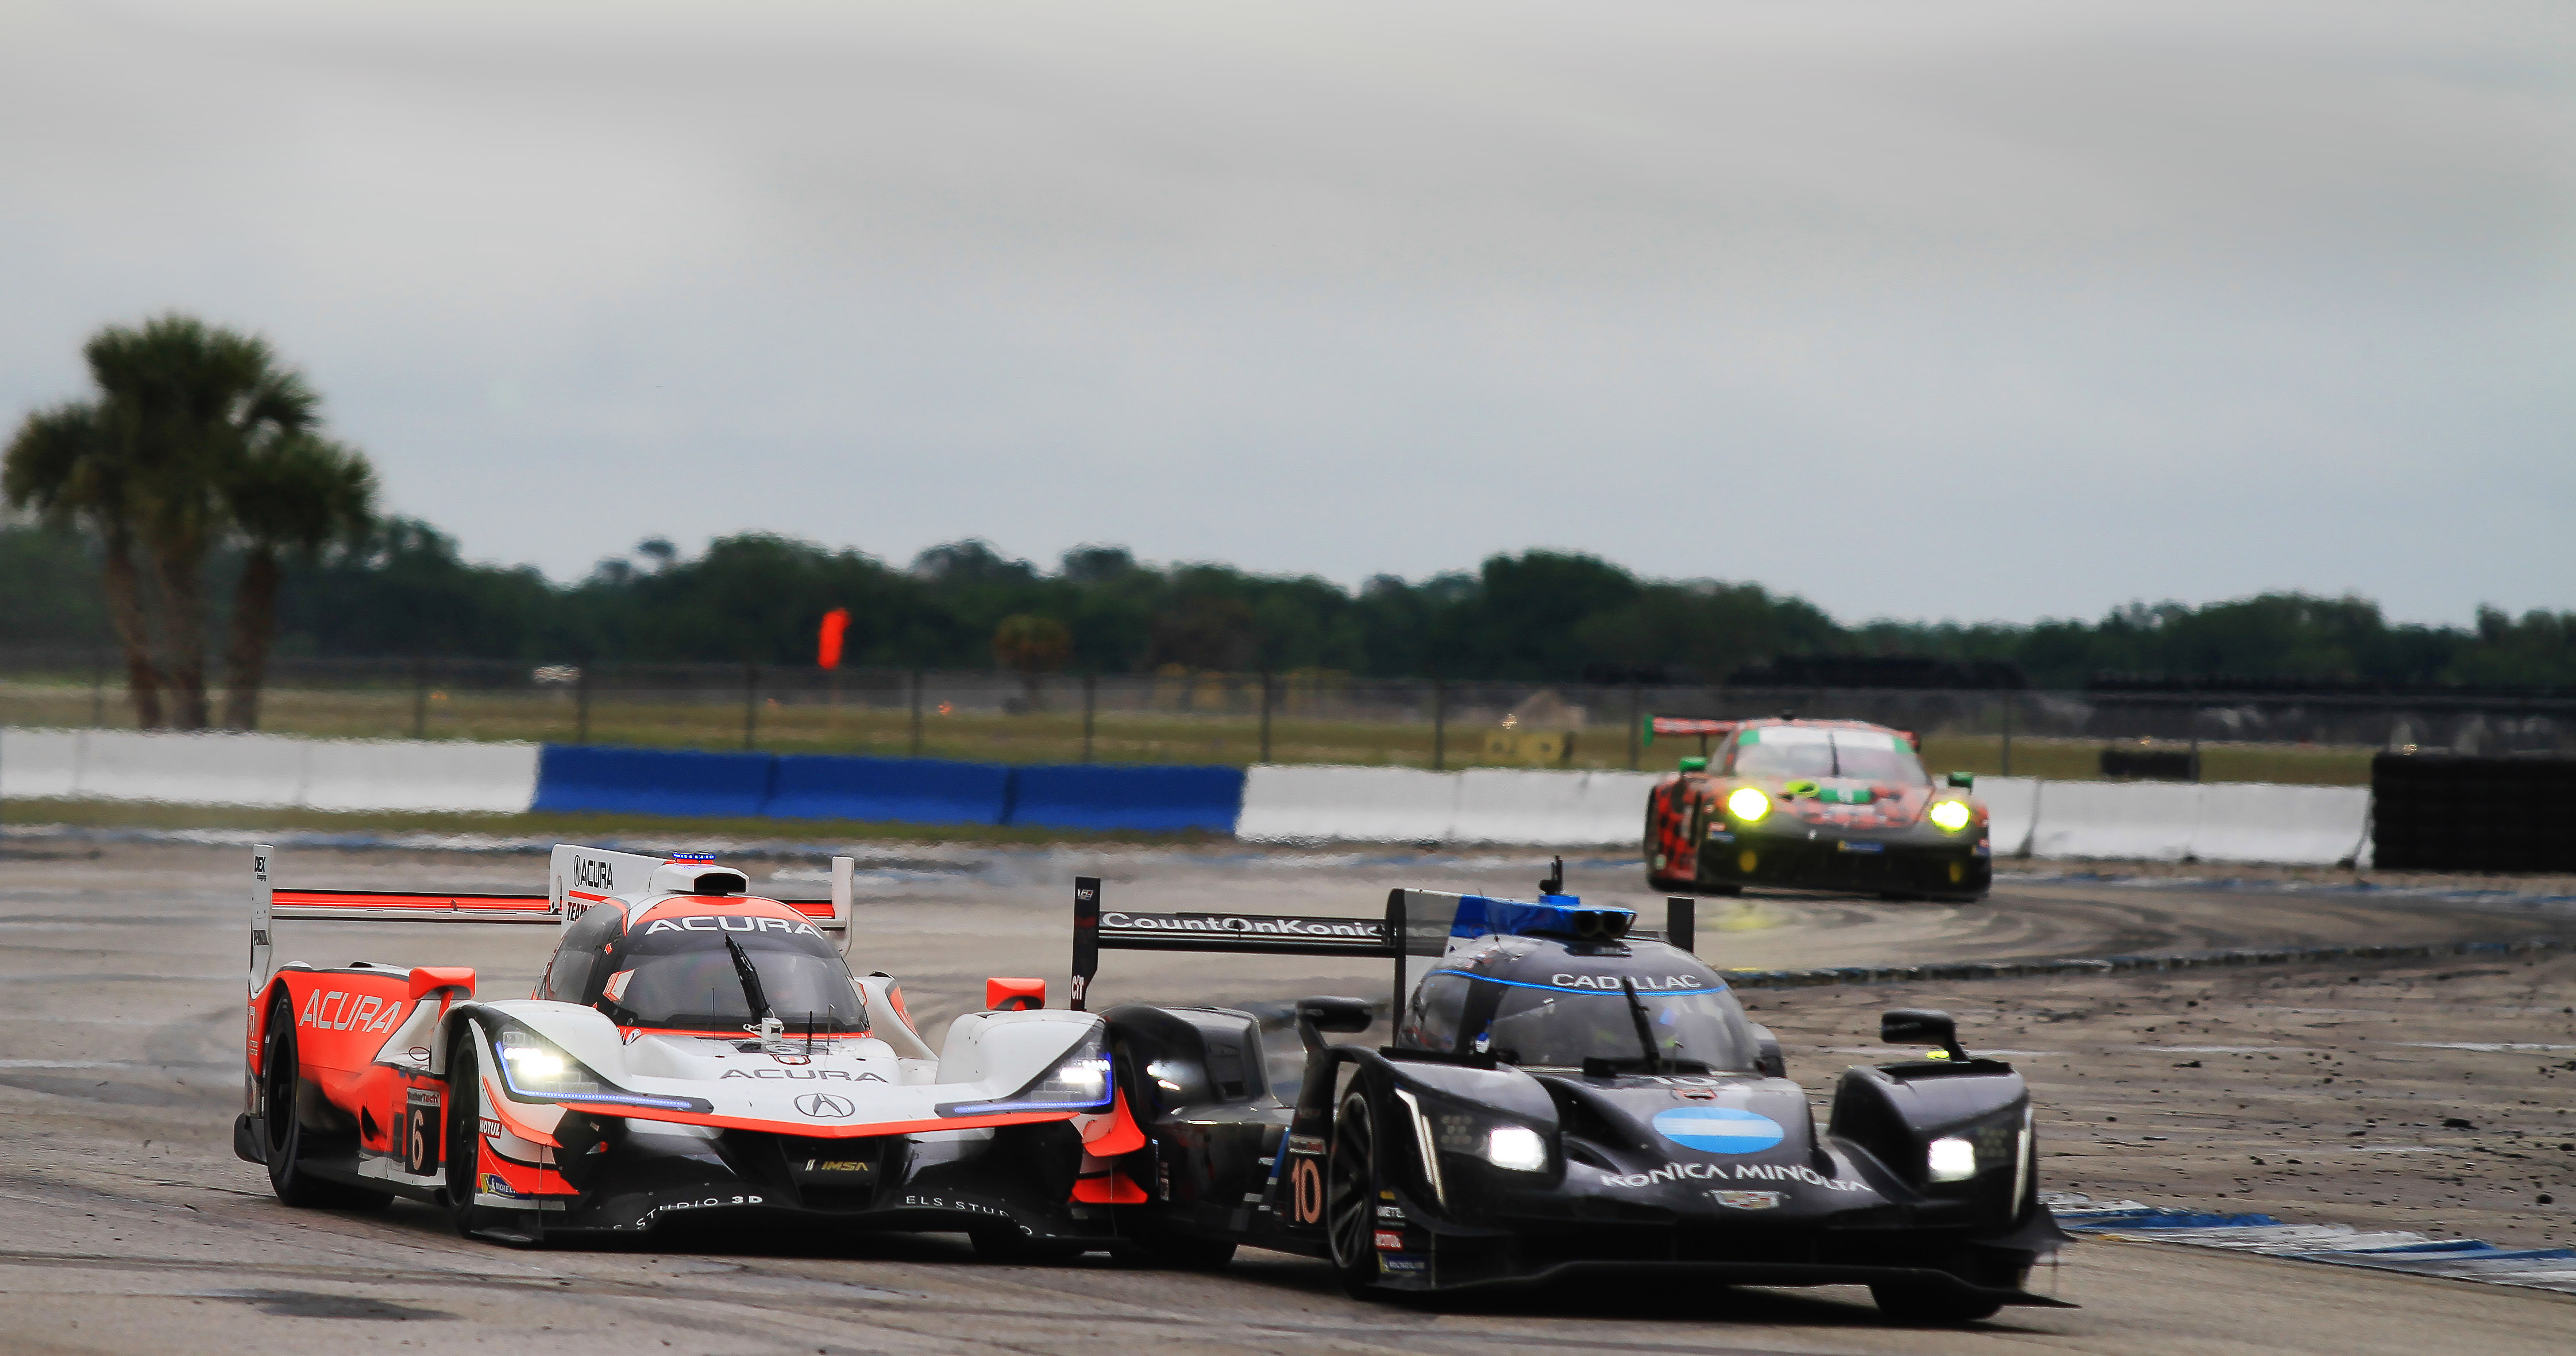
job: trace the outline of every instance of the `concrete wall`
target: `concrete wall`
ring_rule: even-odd
[[[373,810],[524,812],[531,806],[537,778],[537,744],[388,741],[326,741],[265,734],[0,730],[0,798],[36,797],[350,811]]]

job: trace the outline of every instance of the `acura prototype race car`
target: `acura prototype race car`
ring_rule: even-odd
[[[1774,719],[1733,721],[1651,717],[1648,735],[1700,736],[1703,754],[1681,759],[1678,772],[1659,781],[1648,797],[1643,847],[1651,886],[1659,890],[1729,895],[1752,883],[1954,901],[1975,900],[1991,888],[1992,866],[1988,811],[1971,793],[1973,775],[1954,771],[1937,782],[1923,770],[1917,741],[1908,733],[1853,721]]]
[[[2030,1098],[2010,1065],[1965,1054],[1948,1016],[1923,1010],[1886,1013],[1882,1038],[1937,1046],[1928,1055],[1844,1072],[1822,1131],[1773,1040],[1690,948],[1690,900],[1673,900],[1663,941],[1632,930],[1632,910],[1588,906],[1545,885],[1537,902],[1395,889],[1381,919],[1104,911],[1095,879],[1077,881],[1073,990],[1079,1004],[1106,948],[1391,957],[1396,971],[1393,1042],[1380,1048],[1327,1043],[1326,1034],[1368,1030],[1373,1008],[1359,998],[1311,997],[1294,1005],[1302,1060],[1265,1068],[1260,1019],[1230,1008],[1126,1004],[1107,1011],[1112,1066],[1143,1141],[1110,1163],[1122,1230],[1173,1260],[1221,1265],[1240,1244],[1327,1259],[1355,1295],[1440,1293],[1568,1278],[1777,1286],[1863,1284],[1899,1320],[1958,1323],[2010,1305],[2063,1305],[2024,1289],[2030,1268],[2065,1239],[2039,1197]],[[1418,955],[1428,966],[1408,990],[1406,961]]]
[[[1041,980],[988,980],[988,1010],[958,1017],[935,1051],[916,1028],[893,977],[853,974],[842,956],[849,936],[851,863],[835,860],[831,906],[750,896],[745,875],[699,856],[647,857],[565,845],[554,850],[546,896],[273,889],[269,848],[255,849],[244,1113],[235,1122],[235,1152],[265,1167],[277,1197],[290,1206],[381,1207],[397,1196],[445,1208],[463,1233],[526,1246],[554,1235],[639,1233],[676,1218],[807,1216],[854,1228],[968,1232],[980,1251],[1012,1255],[1051,1239],[1098,1240],[1109,1228],[1105,1155],[1142,1143],[1109,1078],[1104,1022],[1080,1011],[1045,1010]],[[293,918],[547,923],[558,928],[552,956],[530,998],[483,999],[471,968],[354,963],[318,968],[297,960],[269,970],[275,921]]]

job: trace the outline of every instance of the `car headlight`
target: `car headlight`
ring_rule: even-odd
[[[1934,1141],[1928,1146],[1927,1159],[1928,1176],[1932,1182],[1957,1182],[1972,1179],[1978,1172],[1976,1146],[1972,1140],[1960,1137],[1945,1137]]]
[[[1771,807],[1770,797],[1757,788],[1747,786],[1737,789],[1726,798],[1726,806],[1730,814],[1741,823],[1753,823],[1766,816]]]
[[[1514,1125],[1498,1125],[1488,1132],[1482,1155],[1496,1167],[1514,1171],[1531,1172],[1543,1171],[1549,1161],[1545,1138],[1529,1127]]]
[[[1940,829],[1950,832],[1956,832],[1966,827],[1972,819],[1972,811],[1968,803],[1955,799],[1946,799],[1935,802],[1926,812],[1927,819]]]
[[[935,1109],[939,1116],[964,1116],[1041,1111],[1092,1112],[1108,1110],[1113,1101],[1112,1071],[1101,1027],[1095,1026],[1043,1074],[1010,1096],[992,1101],[942,1104]]]
[[[546,1097],[579,1096],[607,1091],[606,1085],[592,1071],[547,1040],[521,1027],[504,1028],[494,1042],[505,1087],[513,1094]]]

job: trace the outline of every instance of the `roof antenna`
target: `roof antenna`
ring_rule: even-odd
[[[1562,856],[1552,857],[1551,873],[1539,883],[1542,897],[1563,894],[1564,868]]]

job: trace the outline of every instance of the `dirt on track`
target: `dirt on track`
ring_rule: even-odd
[[[518,1252],[464,1241],[435,1212],[408,1204],[370,1215],[283,1209],[258,1168],[233,1158],[227,1136],[240,1100],[246,852],[184,845],[15,844],[0,858],[0,1351],[342,1353],[354,1348],[478,1347],[558,1352],[2563,1352],[2576,1306],[2561,1297],[2172,1249],[2095,1242],[2077,1247],[2053,1281],[2081,1309],[2011,1311],[1961,1332],[1881,1322],[1859,1291],[1537,1291],[1444,1311],[1352,1303],[1323,1267],[1253,1252],[1218,1277],[1126,1270],[1104,1260],[1034,1269],[977,1264],[948,1236],[674,1233],[629,1247]],[[2245,1206],[2308,1218],[2468,1229],[2498,1240],[2563,1236],[2561,1215],[2514,1206],[2511,1171],[2539,1170],[2536,1127],[2576,1075],[2543,1076],[2534,1060],[2416,1048],[2394,1041],[2556,1041],[2534,1031],[2567,983],[2565,962],[2238,972],[1757,993],[1758,1014],[1791,1041],[1792,1070],[1820,1085],[1835,1065],[1878,1056],[1874,1016],[1885,1005],[1950,1005],[1970,1044],[2053,1053],[2016,1057],[2040,1088],[2049,1186]],[[933,1028],[977,1001],[985,974],[1040,974],[1060,983],[1068,886],[1078,870],[1109,878],[1114,899],[1139,906],[1368,914],[1391,884],[1526,894],[1533,864],[1518,857],[930,850],[872,877],[857,955],[904,977]],[[1721,965],[1813,965],[2102,953],[2281,941],[2451,940],[2546,931],[2551,906],[2490,908],[2493,901],[2007,880],[1991,902],[1956,909],[1775,895],[1710,908],[1700,951]],[[524,993],[554,935],[544,927],[290,925],[279,958],[473,964],[485,993]],[[1384,992],[1384,972],[1326,962],[1117,953],[1101,995],[1200,1001]],[[543,862],[525,855],[291,853],[285,883],[530,887]],[[2327,1152],[2345,1125],[2328,1113],[2381,1117],[2389,1147],[2466,1148],[2433,1196],[2402,1192],[2388,1176],[2424,1157]],[[2484,1098],[2473,1135],[2410,1141],[2440,1092]],[[1574,865],[1574,888],[1655,908],[1627,864]],[[2298,1045],[2236,1062],[2150,1048],[2166,1045]],[[781,864],[778,892],[817,893],[819,873]]]

